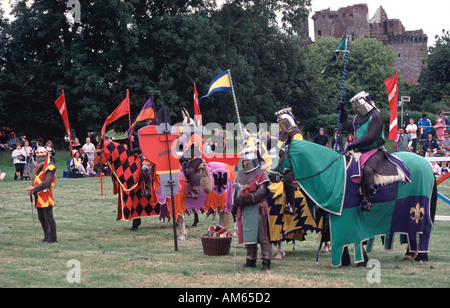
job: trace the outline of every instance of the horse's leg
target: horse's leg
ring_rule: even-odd
[[[405,260],[410,261],[414,260],[414,258],[416,254],[412,252],[409,251],[409,247],[408,246],[405,254],[406,255],[404,255],[402,260]]]
[[[187,233],[184,216],[178,216],[177,223],[179,227],[180,233],[179,237],[178,235],[178,240],[187,240]]]
[[[350,257],[348,247],[344,247],[341,260],[341,265],[344,266],[349,266],[351,261],[350,262]]]
[[[138,226],[139,227],[141,223],[141,219],[139,218],[135,218],[137,219],[133,219],[132,222],[132,226],[130,230],[130,231],[134,231],[133,232],[138,230]]]
[[[198,212],[194,212],[194,221],[192,225],[192,228],[196,228],[199,221]]]
[[[413,260],[416,262],[428,262],[428,253],[418,253],[415,259]]]
[[[277,259],[281,259],[285,257],[285,253],[284,248],[282,244],[282,242],[280,242],[278,246],[278,248],[277,255],[273,258]]]
[[[357,264],[357,267],[367,267],[368,259],[369,261],[368,255],[367,255],[365,250],[363,246],[362,251],[363,249],[363,255],[364,261]]]

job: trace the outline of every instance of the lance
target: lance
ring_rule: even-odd
[[[339,106],[343,106],[343,98],[345,85],[346,75],[348,57],[349,49],[349,44],[351,37],[351,35],[347,35],[346,41],[346,45],[344,53],[345,58],[344,59],[344,64],[342,80],[341,86]],[[340,135],[341,114],[342,108],[339,108],[338,113],[338,118],[336,136],[336,140],[334,148],[337,152],[338,146],[338,142]]]
[[[234,104],[236,112],[238,122],[241,134],[242,137],[243,135],[243,126],[241,121],[239,112],[237,102],[234,88],[232,80],[231,73],[230,69],[228,69],[228,75],[231,88],[233,97]]]

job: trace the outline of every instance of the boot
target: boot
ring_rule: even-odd
[[[367,184],[369,185],[364,185],[363,190],[364,188],[364,200],[361,202],[360,207],[361,211],[370,211],[372,206],[373,195],[376,193],[376,186],[373,184]]]
[[[284,183],[284,187],[286,199],[286,204],[284,209],[284,213],[286,214],[293,215],[295,214],[295,192],[297,188],[297,184],[293,181],[293,174],[287,174],[287,179]]]
[[[44,243],[44,242],[48,242],[48,233],[49,233],[47,228],[45,228],[44,231],[44,237],[41,242]]]
[[[262,271],[266,271],[270,270],[271,260],[267,259],[263,259],[262,264]]]
[[[243,268],[255,268],[256,266],[256,260],[254,260],[246,259],[246,264],[244,264]]]
[[[290,202],[287,202],[284,209],[284,214],[293,215],[295,214],[295,205]]]

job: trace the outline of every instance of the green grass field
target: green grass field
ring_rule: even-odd
[[[314,263],[319,240],[317,234],[310,234],[304,242],[291,243],[285,246],[286,256],[284,260],[272,260],[272,270],[267,274],[260,271],[260,261],[256,269],[242,269],[245,259],[245,249],[239,246],[236,250],[236,268],[234,264],[234,248],[232,247],[229,256],[211,257],[204,255],[200,237],[214,221],[201,214],[198,229],[188,228],[189,239],[178,243],[180,251],[174,252],[172,222],[159,222],[157,217],[145,218],[138,232],[130,232],[131,222],[115,221],[116,215],[117,196],[112,194],[112,186],[110,177],[104,178],[104,195],[100,195],[100,178],[67,179],[62,177],[62,172],[66,167],[65,157],[60,152],[56,164],[58,169],[54,193],[56,204],[54,211],[58,234],[58,244],[35,244],[31,206],[26,190],[30,182],[13,180],[12,160],[5,154],[0,155],[0,168],[8,174],[4,182],[0,184],[0,288],[20,287],[24,288],[39,287],[87,288],[96,287],[122,287],[183,288],[187,287],[208,288],[212,286],[221,288],[316,287],[334,287],[338,288],[359,287],[389,288],[398,287],[450,287],[450,221],[436,221],[431,239],[431,251],[428,263],[415,263],[401,260],[406,248],[400,245],[397,235],[393,251],[384,251],[378,239],[374,252],[368,256],[380,262],[381,274],[381,283],[369,283],[366,278],[371,268],[332,268],[330,254],[321,254],[319,264]],[[80,267],[81,283],[69,283],[66,276],[72,270],[70,260],[78,260]],[[439,199],[437,214],[450,216],[450,206]],[[438,186],[439,191],[450,196],[450,183]],[[35,210],[38,242],[42,239],[43,235]],[[187,218],[187,226],[193,223],[193,215]]]

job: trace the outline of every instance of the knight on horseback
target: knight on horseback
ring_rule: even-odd
[[[153,169],[153,165],[151,161],[146,158],[144,154],[143,154],[139,145],[139,137],[137,132],[131,131],[129,142],[127,142],[131,147],[131,152],[134,154],[138,154],[141,158],[141,169],[144,185],[144,189],[141,195],[147,197],[151,196],[151,184],[152,186],[151,177],[151,173]],[[146,119],[146,125],[156,125],[154,119]]]
[[[279,151],[279,156],[282,157],[290,142],[294,139],[299,140],[304,140],[300,130],[297,126],[296,121],[289,106],[289,108],[285,108],[275,113],[280,128],[278,145]],[[291,215],[295,215],[295,192],[298,187],[298,183],[292,170],[284,170],[282,175],[277,168],[270,171],[269,177],[272,182],[278,182],[283,181],[284,188],[286,196],[286,202],[284,212]]]
[[[348,120],[348,115],[344,107],[343,103],[339,103],[338,108],[341,112],[342,121],[341,124],[343,129],[355,133],[355,141],[348,146],[347,151],[353,150],[361,154],[360,158],[362,170],[361,187],[363,198],[359,208],[363,211],[370,211],[372,206],[373,197],[376,193],[377,187],[377,177],[386,177],[388,182],[394,182],[398,180],[404,179],[396,165],[392,162],[391,155],[387,153],[383,146],[385,142],[384,133],[384,123],[381,115],[369,93],[362,91],[354,96],[350,101],[353,109],[356,115],[352,120]]]

